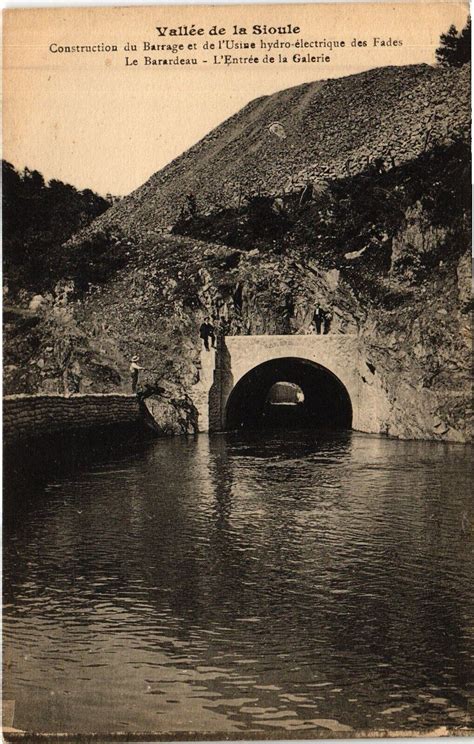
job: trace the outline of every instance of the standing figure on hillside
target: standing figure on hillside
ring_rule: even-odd
[[[321,308],[318,302],[314,311],[313,317],[313,321],[317,334],[320,335],[323,321],[325,316],[325,311]]]
[[[212,348],[215,348],[215,337],[214,326],[212,325],[208,316],[206,316],[200,328],[200,338],[203,340],[205,349],[210,352],[209,343],[209,339],[211,339]]]
[[[131,358],[130,371],[132,388],[132,392],[136,394],[137,390],[140,371],[146,369],[138,364],[140,358],[137,354]]]
[[[324,313],[323,324],[323,333],[327,335],[330,329],[332,318],[332,314],[329,310]]]

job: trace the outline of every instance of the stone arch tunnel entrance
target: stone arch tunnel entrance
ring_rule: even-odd
[[[315,362],[303,358],[291,357],[284,357],[269,360],[253,368],[238,381],[230,394],[225,411],[224,428],[228,430],[243,428],[255,429],[273,428],[349,429],[352,424],[352,407],[349,395],[344,385],[331,371]],[[275,400],[271,392],[277,383],[289,383],[298,388],[302,393],[297,400]]]
[[[201,432],[217,432],[232,428],[270,426],[270,416],[274,416],[273,426],[345,428],[374,433],[386,432],[386,422],[391,410],[386,389],[374,365],[368,362],[363,344],[357,334],[333,334],[322,335],[237,335],[218,340],[216,352],[202,350],[198,379],[192,393],[192,399],[198,413],[198,427]],[[302,407],[276,406],[265,412],[265,404],[271,402],[284,402],[279,394],[268,396],[275,383],[290,383],[300,389],[298,404]]]

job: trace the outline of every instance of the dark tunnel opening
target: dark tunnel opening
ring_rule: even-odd
[[[291,357],[271,360],[255,367],[240,380],[232,391],[227,404],[225,421],[227,430],[246,428],[250,429],[297,428],[339,430],[352,428],[352,408],[350,398],[346,389],[339,379],[327,369],[309,360]],[[285,383],[293,385],[302,392],[295,400],[277,400],[273,392],[277,383]]]

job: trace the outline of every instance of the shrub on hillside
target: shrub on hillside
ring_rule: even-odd
[[[63,250],[59,269],[62,277],[73,280],[76,293],[83,294],[93,285],[101,285],[117,271],[126,265],[130,252],[130,243],[107,230],[94,233],[91,238],[85,240],[78,245]]]
[[[467,142],[459,140],[448,146],[437,146],[409,162],[387,168],[369,164],[366,170],[356,175],[330,181],[326,189],[301,207],[298,193],[284,196],[284,220],[272,211],[273,197],[258,197],[250,200],[240,209],[222,209],[216,216],[207,218],[204,235],[202,220],[188,220],[185,227],[194,237],[240,249],[258,248],[262,252],[302,255],[318,261],[323,267],[340,269],[353,278],[360,291],[381,294],[380,278],[387,275],[391,262],[392,239],[406,226],[407,212],[418,204],[433,226],[443,228],[447,238],[431,252],[415,259],[417,274],[429,272],[440,260],[457,260],[467,245],[466,225],[470,215],[470,152]],[[356,252],[360,254],[354,261],[354,255],[348,260],[345,255]]]

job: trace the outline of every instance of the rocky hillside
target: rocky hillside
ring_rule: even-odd
[[[378,158],[390,165],[404,163],[437,144],[449,142],[467,135],[470,120],[469,87],[470,64],[460,68],[436,68],[426,65],[380,68],[349,77],[305,84],[253,101],[152,177],[143,185],[96,222],[96,228],[118,225],[140,237],[152,235],[174,222],[185,202],[185,194],[192,193],[196,196],[198,209],[203,212],[237,204],[252,191],[276,194],[297,190],[307,178],[324,181],[358,173]]]
[[[349,78],[301,86],[252,103],[110,210],[67,246],[86,281],[67,283],[19,318],[7,318],[6,391],[57,390],[65,354],[64,338],[82,367],[84,392],[127,389],[129,356],[137,352],[147,369],[142,380],[149,393],[164,388],[175,404],[157,397],[154,409],[165,433],[180,432],[188,427],[180,405],[198,379],[201,365],[198,327],[204,315],[226,315],[233,334],[299,333],[308,328],[316,300],[333,311],[332,333],[358,332],[369,372],[364,384],[375,374],[391,405],[379,432],[400,437],[463,441],[470,437],[470,327],[469,68],[453,70],[418,66],[376,70]],[[192,214],[179,216],[179,197],[187,192],[197,195],[197,208]],[[296,184],[310,174],[316,184],[312,198],[303,204]],[[100,271],[87,272],[81,262],[92,255],[95,246],[100,254]],[[244,177],[261,182],[260,194],[244,193]],[[288,178],[294,186],[281,189]]]

